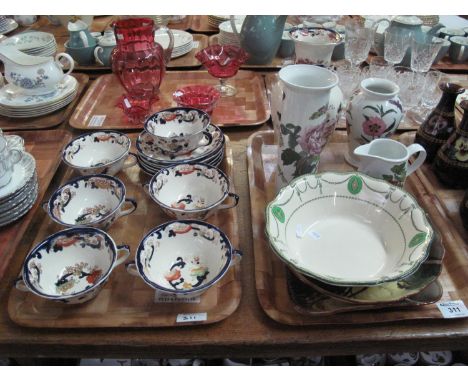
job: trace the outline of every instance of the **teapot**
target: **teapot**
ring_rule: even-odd
[[[59,82],[67,75],[71,73],[74,67],[74,62],[71,56],[65,53],[60,53],[53,57],[31,56],[20,51],[14,47],[6,46],[0,46],[0,59],[4,64],[6,81],[22,90],[22,94],[32,95],[45,94],[54,91]],[[66,73],[63,72],[63,66],[58,59],[63,57],[68,61],[70,66]]]
[[[240,33],[237,29],[234,16],[229,17],[233,31],[240,41],[241,47],[250,55],[247,63],[256,65],[267,64],[271,62],[277,53],[282,37],[287,16],[260,16],[250,15],[245,17]]]
[[[75,49],[76,48],[80,48],[96,46],[97,42],[96,38],[92,36],[90,32],[86,23],[80,19],[73,17],[68,23],[68,30],[70,33],[70,37],[68,43],[68,47]]]
[[[420,144],[413,144],[407,147],[401,143],[392,139],[382,138],[378,138],[367,144],[359,146],[354,150],[354,154],[361,158],[358,171],[376,178],[385,180],[397,186],[402,187],[406,178],[423,164],[426,158],[426,151]],[[408,162],[409,158],[418,153],[418,157],[409,166]]]

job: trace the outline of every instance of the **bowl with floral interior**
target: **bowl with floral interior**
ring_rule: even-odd
[[[182,164],[161,169],[159,172],[154,175],[147,187],[147,191],[151,197],[162,209],[169,216],[178,219],[197,219],[202,220],[208,217],[218,210],[227,209],[237,206],[239,199],[237,194],[230,192],[230,182],[228,177],[220,170],[212,165],[202,164]],[[229,203],[223,203],[227,198]]]
[[[73,179],[60,187],[43,206],[46,211],[52,220],[59,224],[70,227],[77,226],[87,226],[106,230],[117,219],[123,216],[130,214],[136,210],[137,206],[137,202],[130,198],[126,198],[126,189],[123,183],[117,178],[107,175],[99,174],[101,175],[89,175]]]
[[[151,230],[141,241],[137,250],[134,263],[127,264],[127,271],[133,275],[139,276],[150,286],[160,292],[177,296],[191,297],[200,295],[209,289],[223,278],[231,266],[237,264],[240,260],[242,255],[240,251],[233,249],[228,237],[218,227],[202,221],[192,220],[178,220],[164,223]]]
[[[328,284],[346,286],[364,285],[371,286],[402,279],[414,273],[428,256],[434,233],[424,211],[409,193],[383,180],[379,180],[357,172],[343,173],[326,172],[301,176],[282,189],[273,201],[269,203],[266,209],[266,234],[270,245],[277,256],[295,271]]]
[[[210,124],[210,116],[203,111],[198,109],[185,107],[175,107],[159,111],[151,116],[145,121],[144,129],[154,137],[156,145],[165,153],[171,153],[179,155],[189,152],[201,146],[206,146],[210,145],[213,139],[211,133],[207,132]]]
[[[96,132],[83,134],[69,142],[64,149],[62,155],[62,159],[67,165],[76,170],[82,175],[97,174],[103,174],[114,175],[123,169],[136,165],[137,161],[135,154],[129,152],[131,145],[131,141],[127,135],[114,131],[104,130]]]
[[[28,291],[38,296],[50,300],[70,304],[78,304],[88,301],[96,296],[108,280],[113,269],[128,258],[130,251],[128,245],[117,245],[109,235],[98,229],[86,227],[76,227],[57,232],[48,237],[32,249],[26,257],[23,265],[21,278],[16,281],[16,287],[23,291]]]

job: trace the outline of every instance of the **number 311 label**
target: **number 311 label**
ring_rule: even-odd
[[[449,301],[441,302],[437,303],[437,305],[442,314],[444,318],[455,318],[468,317],[468,310],[462,300],[457,300],[455,301]]]

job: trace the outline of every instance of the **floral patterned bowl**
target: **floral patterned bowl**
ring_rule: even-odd
[[[125,134],[115,131],[103,130],[101,131],[84,134],[76,138],[67,144],[62,153],[62,160],[69,166],[77,170],[81,175],[98,174],[116,175],[120,170],[133,166],[137,163],[136,157],[133,153],[129,153],[131,141]]]
[[[145,123],[144,128],[147,132],[155,137],[157,146],[163,151],[167,153],[182,154],[189,152],[203,145],[210,145],[212,141],[212,137],[208,130],[210,123],[210,118],[208,114],[201,110],[190,108],[176,107],[163,110],[156,113],[149,117]],[[203,140],[204,136],[208,140]]]
[[[220,97],[220,93],[213,86],[205,85],[190,85],[176,90],[173,94],[173,99],[179,107],[191,107],[199,109],[211,115],[215,106],[218,101]]]
[[[233,208],[238,204],[239,198],[236,194],[229,192],[230,184],[228,177],[220,170],[213,166],[204,164],[182,164],[162,169],[153,176],[148,186],[148,192],[153,200],[157,203],[168,216],[178,219],[197,219],[202,220],[210,216],[217,210]],[[222,204],[224,200],[229,197],[232,201],[228,204]]]
[[[329,173],[303,175],[281,190],[277,197],[266,207],[266,233],[273,250],[281,259],[296,271],[329,284],[350,286],[359,285],[371,286],[404,278],[415,272],[428,255],[434,232],[424,212],[411,195],[387,182],[369,177],[360,173]]]
[[[103,231],[94,228],[82,227],[77,227],[55,233],[33,248],[26,257],[23,265],[22,276],[16,283],[16,287],[23,291],[29,291],[41,297],[51,300],[69,304],[76,304],[85,302],[96,296],[107,281],[113,269],[128,258],[130,251],[127,245],[116,245],[111,237]]]
[[[43,206],[46,211],[52,219],[59,224],[71,227],[76,226],[87,226],[107,230],[113,222],[120,217],[130,214],[136,210],[137,204],[135,200],[129,198],[125,198],[126,190],[124,184],[117,178],[106,175],[90,175],[82,177],[76,178],[61,186]],[[129,209],[124,207],[129,205]]]
[[[242,255],[240,251],[234,249],[226,235],[218,228],[208,223],[195,220],[180,220],[165,223],[155,228],[145,236],[138,247],[134,263],[127,264],[127,271],[135,276],[139,276],[149,285],[158,291],[178,296],[191,297],[199,295],[219,281],[226,273],[231,266],[237,264],[240,260]]]
[[[290,38],[294,41],[296,58],[296,64],[305,64],[328,65],[331,63],[331,58],[335,46],[343,41],[343,37],[335,30],[324,28],[310,27],[300,28],[296,27],[291,29],[289,33]]]

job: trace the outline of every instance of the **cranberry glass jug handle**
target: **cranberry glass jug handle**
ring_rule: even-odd
[[[164,59],[166,67],[170,60],[174,45],[174,37],[172,32],[167,26],[163,26],[157,29],[157,30],[161,29],[161,30],[166,32],[168,34],[169,38],[169,46],[165,49],[164,50]]]

